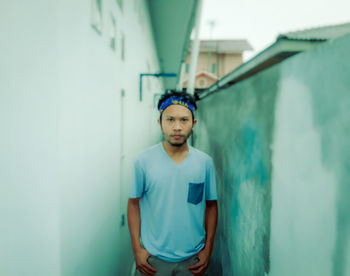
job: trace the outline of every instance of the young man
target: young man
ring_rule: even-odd
[[[201,275],[207,270],[212,251],[217,222],[217,195],[213,161],[208,155],[188,145],[187,140],[190,136],[196,123],[194,116],[195,102],[192,96],[185,93],[173,92],[163,95],[158,104],[160,115],[159,122],[164,138],[164,142],[151,147],[140,154],[134,165],[134,180],[131,186],[128,207],[128,222],[137,270],[137,275],[154,275],[165,276],[176,275],[180,276],[193,275]]]

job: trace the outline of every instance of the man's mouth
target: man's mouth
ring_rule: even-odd
[[[182,138],[183,136],[184,135],[179,135],[175,134],[177,135],[172,135],[173,138],[178,139]]]

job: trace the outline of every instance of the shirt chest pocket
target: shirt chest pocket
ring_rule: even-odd
[[[189,183],[188,190],[188,197],[187,202],[191,203],[196,205],[202,201],[203,197],[204,186],[204,182],[200,182],[202,183]]]

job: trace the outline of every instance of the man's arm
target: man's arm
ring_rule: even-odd
[[[206,239],[205,246],[197,255],[199,259],[199,262],[192,266],[187,268],[195,275],[199,275],[203,274],[206,270],[209,264],[210,259],[213,248],[215,233],[216,231],[218,214],[217,201],[206,201],[205,221]]]
[[[139,198],[130,198],[128,202],[128,208],[127,212],[129,229],[131,238],[132,246],[134,253],[135,260],[136,264],[136,268],[142,273],[146,275],[154,275],[157,270],[150,265],[147,260],[150,255],[141,245],[140,240],[140,217]]]

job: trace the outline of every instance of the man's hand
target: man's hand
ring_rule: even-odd
[[[158,271],[150,265],[147,260],[150,256],[147,250],[142,247],[140,243],[140,217],[139,198],[133,198],[128,200],[128,220],[129,228],[135,260],[136,264],[136,268],[143,274],[149,276],[153,275]]]
[[[201,275],[206,271],[209,264],[211,253],[209,249],[204,248],[204,249],[200,251],[197,255],[199,259],[199,261],[195,264],[187,268],[195,275]]]
[[[156,269],[149,264],[147,260],[151,256],[148,252],[148,251],[143,248],[142,248],[136,252],[135,255],[136,268],[143,274],[149,276],[154,275],[157,271]]]
[[[206,270],[209,264],[210,259],[213,247],[215,233],[216,229],[217,221],[217,215],[218,211],[217,206],[217,201],[211,200],[213,201],[206,201],[205,221],[206,239],[205,246],[197,255],[199,259],[198,263],[187,268],[195,275],[199,275],[203,274]]]

